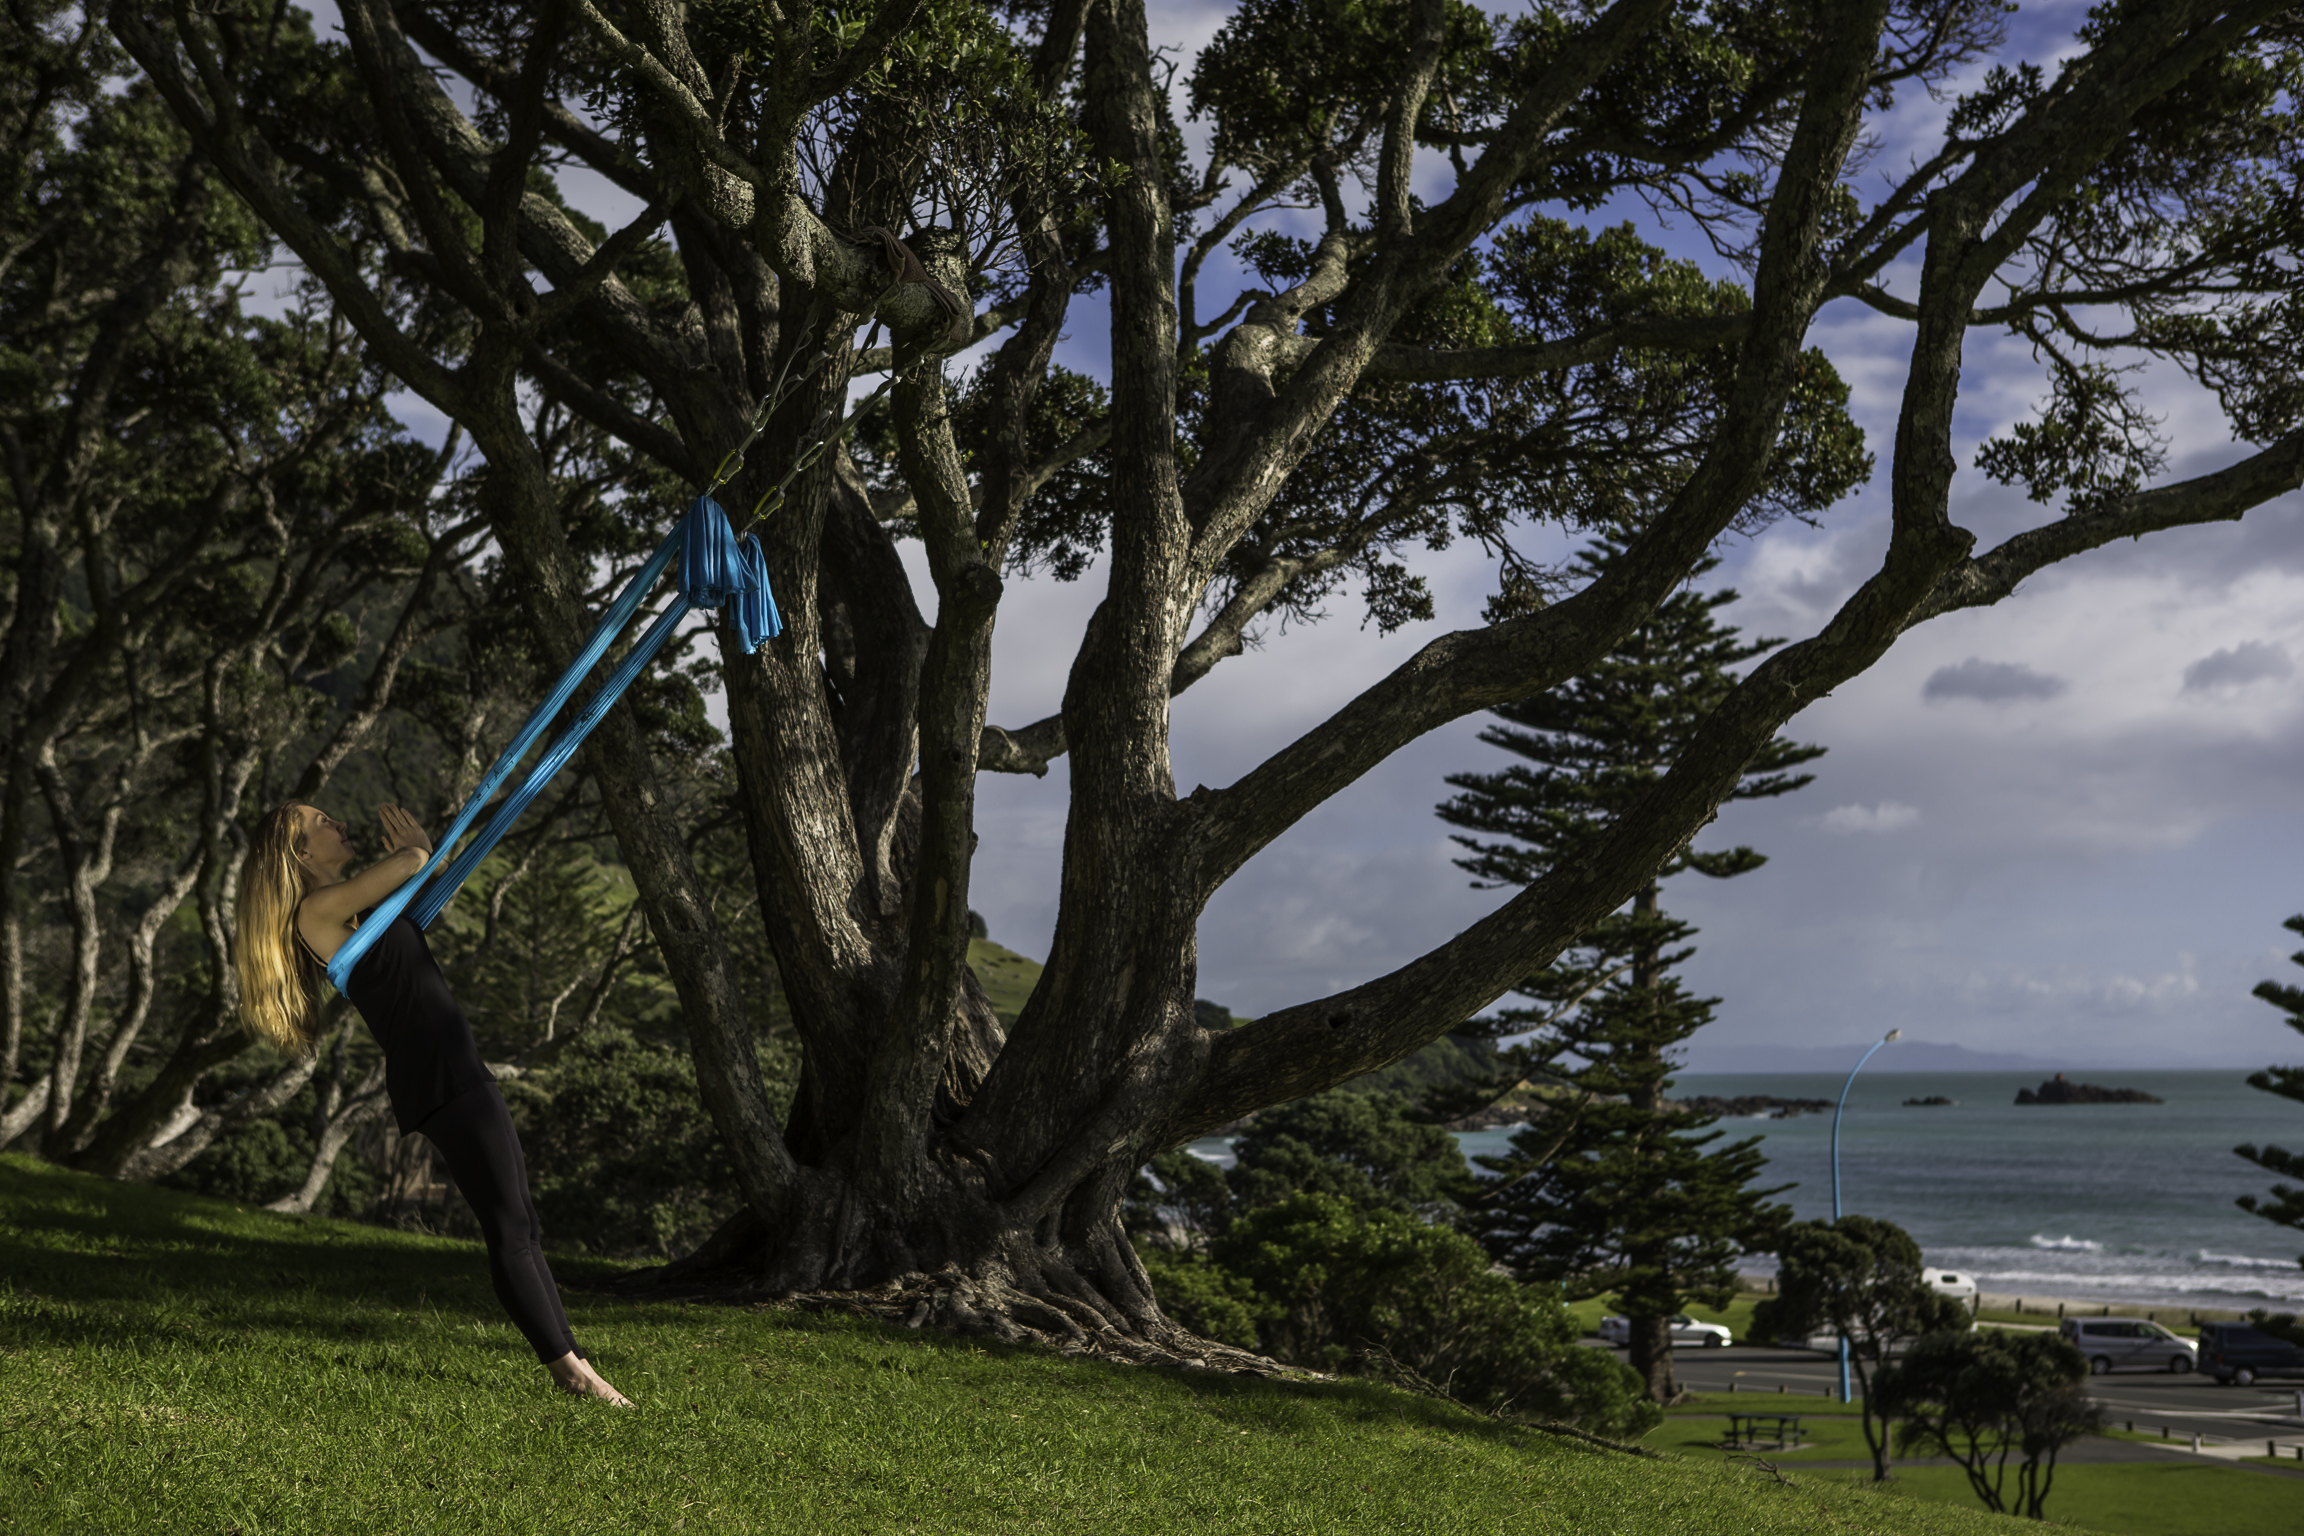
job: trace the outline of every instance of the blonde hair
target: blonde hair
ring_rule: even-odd
[[[296,911],[311,882],[301,858],[306,835],[299,801],[276,806],[258,823],[242,866],[238,896],[238,930],[234,956],[243,1014],[250,1031],[285,1054],[296,1057],[312,1050],[322,972],[295,936]]]

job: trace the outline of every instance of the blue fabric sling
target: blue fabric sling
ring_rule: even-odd
[[[519,816],[574,754],[624,690],[642,673],[681,620],[693,609],[719,609],[725,604],[747,655],[782,631],[758,541],[748,535],[738,541],[721,506],[708,495],[694,501],[679,524],[601,618],[582,649],[482,780],[437,843],[425,869],[378,904],[337,950],[327,966],[327,976],[340,992],[367,949],[405,911],[421,927],[428,927]],[[678,595],[559,733],[523,781],[503,797],[481,831],[451,860],[449,855],[633,619],[647,595],[677,556],[680,566]]]

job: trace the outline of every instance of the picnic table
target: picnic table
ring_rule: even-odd
[[[1730,1424],[1728,1442],[1732,1447],[1757,1448],[1762,1442],[1762,1425],[1772,1426],[1774,1433],[1768,1443],[1779,1447],[1796,1443],[1800,1437],[1802,1416],[1798,1413],[1780,1412],[1732,1412],[1727,1413]]]

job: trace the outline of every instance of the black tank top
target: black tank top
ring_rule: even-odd
[[[405,915],[396,918],[352,969],[345,991],[385,1054],[386,1093],[401,1135],[408,1134],[436,1109],[458,1095],[494,1081],[481,1062],[466,1015],[449,990],[417,924]],[[314,960],[320,958],[296,927],[296,938]]]

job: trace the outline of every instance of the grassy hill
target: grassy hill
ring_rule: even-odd
[[[48,1533],[557,1532],[1023,1533],[1613,1533],[1903,1533],[1958,1536],[2022,1528],[1951,1504],[1919,1503],[1818,1477],[1782,1487],[1759,1473],[1688,1455],[1647,1462],[1509,1426],[1371,1384],[1276,1381],[1122,1367],[766,1307],[639,1304],[576,1293],[569,1308],[597,1363],[641,1405],[626,1413],[558,1397],[495,1305],[476,1246],[321,1219],[282,1217],[201,1198],[62,1172],[22,1157],[0,1156],[0,1533]],[[563,1279],[601,1275],[608,1266],[562,1258]]]
[[[968,962],[989,995],[996,1012],[1012,1024],[1044,970],[1041,964],[987,939],[972,939],[969,944]]]

